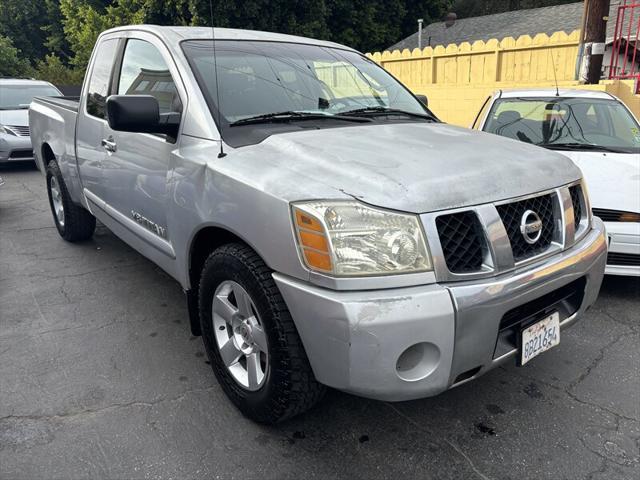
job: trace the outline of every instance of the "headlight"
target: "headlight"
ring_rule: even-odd
[[[4,126],[0,124],[0,134],[6,134],[16,136],[16,134],[15,133]]]
[[[338,276],[353,276],[382,275],[428,271],[432,268],[423,232],[417,216],[386,211],[369,207],[361,203],[350,201],[312,201],[292,204],[293,216],[299,247],[306,265],[313,270]]]

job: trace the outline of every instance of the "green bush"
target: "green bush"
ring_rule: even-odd
[[[31,76],[32,70],[30,63],[25,59],[20,57],[20,52],[13,44],[10,38],[0,35],[0,77],[4,76],[9,77],[20,77]]]
[[[56,85],[78,85],[82,83],[84,76],[84,69],[73,69],[65,66],[59,57],[53,54],[49,54],[42,60],[37,61],[34,71],[35,78],[48,81]]]

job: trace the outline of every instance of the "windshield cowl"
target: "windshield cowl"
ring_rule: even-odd
[[[406,116],[415,118],[419,118],[431,121],[439,121],[436,117],[427,113],[419,113],[384,107],[366,107],[363,108],[339,112],[343,115],[379,116]]]
[[[361,117],[332,114],[328,114],[315,112],[306,112],[286,111],[288,112],[269,113],[241,119],[230,124],[231,127],[245,125],[274,122],[287,122],[299,120],[337,120],[360,123],[367,123],[371,122],[371,119]]]
[[[631,153],[622,148],[615,148],[602,145],[591,144],[583,143],[541,143],[536,145],[542,147],[554,150],[564,150],[587,151],[598,151],[616,153]]]

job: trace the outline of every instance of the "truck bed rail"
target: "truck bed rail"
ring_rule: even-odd
[[[59,107],[77,113],[79,106],[80,97],[78,96],[45,97],[41,96],[39,97],[34,97],[34,101],[36,98],[38,101]]]

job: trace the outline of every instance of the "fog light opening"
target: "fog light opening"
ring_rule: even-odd
[[[402,379],[406,381],[418,381],[428,376],[437,368],[440,357],[440,352],[437,346],[428,342],[422,342],[413,345],[406,349],[398,358],[396,364],[397,375]]]

